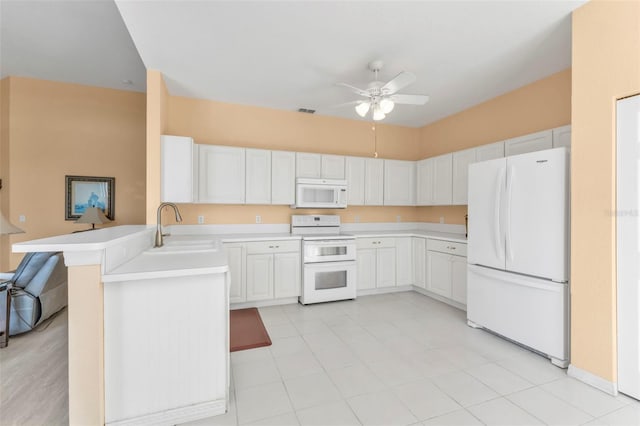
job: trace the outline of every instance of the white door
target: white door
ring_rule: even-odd
[[[252,301],[273,299],[273,254],[252,254],[246,256],[246,301]]]
[[[464,305],[467,305],[467,265],[466,258],[462,256],[451,256],[450,260],[451,262],[451,298],[455,301]]]
[[[514,138],[505,141],[505,156],[511,156],[537,151],[549,149],[553,148],[553,143],[552,130],[543,131]]]
[[[200,145],[198,159],[198,202],[203,203],[243,204],[245,200],[245,149],[241,148],[222,146]]]
[[[395,242],[396,260],[396,285],[399,286],[413,284],[413,272],[412,237],[403,237],[401,238],[396,238]]]
[[[365,205],[383,205],[384,170],[384,160],[380,159],[368,158],[365,164]]]
[[[468,263],[482,265],[500,269],[505,269],[505,252],[504,235],[501,225],[501,207],[504,196],[506,177],[506,160],[502,158],[473,164],[469,166],[468,234]]]
[[[451,288],[452,284],[450,255],[443,253],[432,251],[427,251],[427,289],[431,291],[447,298],[451,298]]]
[[[452,160],[452,205],[466,205],[468,200],[467,198],[468,190],[468,166],[476,161],[476,149],[470,149],[453,153]]]
[[[434,172],[432,159],[425,159],[417,162],[416,167],[416,204],[421,206],[432,205],[433,203],[433,191],[434,185],[433,178],[434,180],[433,172]]]
[[[280,151],[271,151],[271,203],[281,205],[291,205],[295,203],[295,166],[296,164],[294,152]]]
[[[389,205],[404,206],[415,205],[415,162],[411,161],[393,160],[384,160],[384,205]]]
[[[617,108],[617,210],[617,274],[618,382],[618,390],[640,400],[640,275],[638,267],[640,263],[640,228],[637,214],[640,209],[640,199],[638,195],[640,176],[638,164],[640,163],[640,95],[618,101]]]
[[[233,243],[224,245],[227,256],[230,275],[230,281],[229,298],[230,303],[238,303],[246,301],[246,287],[244,284],[244,249],[242,244],[235,244]]]
[[[376,266],[377,278],[377,282],[376,284],[378,288],[383,287],[391,287],[396,285],[396,262],[395,247],[384,247],[382,248],[376,249],[377,253]]]
[[[321,155],[321,177],[325,179],[345,179],[345,156],[329,155]]]
[[[444,155],[432,158],[434,171],[433,172],[434,179],[433,198],[433,204],[438,205],[452,205],[452,154]]]
[[[348,198],[347,203],[349,206],[354,205],[365,205],[365,158],[361,157],[346,157],[346,169],[347,191]]]
[[[299,253],[276,253],[274,256],[274,292],[275,298],[296,297],[300,295],[301,287],[301,262]]]
[[[478,162],[483,161],[500,158],[504,158],[504,141],[500,141],[495,143],[483,145],[476,148],[476,161]]]
[[[321,154],[308,153],[304,153],[298,152],[296,155],[296,177],[301,178],[321,178]]]
[[[568,222],[568,157],[565,147],[515,156],[507,158],[507,176],[504,220],[506,257],[506,270],[561,282],[568,281],[568,240],[567,236]]]
[[[426,239],[422,238],[414,237],[412,238],[413,250],[414,278],[414,285],[421,288],[426,288],[426,277],[425,273],[426,269]]]
[[[358,290],[372,289],[376,287],[376,249],[357,249],[357,286]]]
[[[271,151],[259,149],[245,149],[246,182],[246,191],[245,200],[246,204],[271,204]]]
[[[189,203],[193,202],[194,197],[193,188],[193,174],[194,144],[192,138],[186,137],[163,135],[161,138],[161,202]]]

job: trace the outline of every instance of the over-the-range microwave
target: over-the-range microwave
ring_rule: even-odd
[[[309,178],[298,178],[296,181],[296,192],[294,208],[347,208],[347,180]]]

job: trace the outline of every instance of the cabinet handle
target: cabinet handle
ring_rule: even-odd
[[[274,246],[269,246],[269,248],[274,248]]]
[[[275,248],[279,248],[279,246],[275,246]]]

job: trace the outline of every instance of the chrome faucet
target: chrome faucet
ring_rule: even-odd
[[[175,213],[175,218],[177,222],[182,222],[182,218],[179,211],[177,206],[173,203],[165,202],[160,204],[157,210],[157,228],[155,236],[155,243],[154,248],[163,247],[163,236],[168,236],[168,234],[162,235],[161,215],[162,210],[165,206],[169,206],[173,208]]]

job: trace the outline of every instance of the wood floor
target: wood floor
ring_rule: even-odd
[[[11,425],[68,425],[68,363],[67,312],[66,308],[51,319],[46,321],[33,331],[16,336],[11,337],[8,346],[0,350],[0,426]]]

